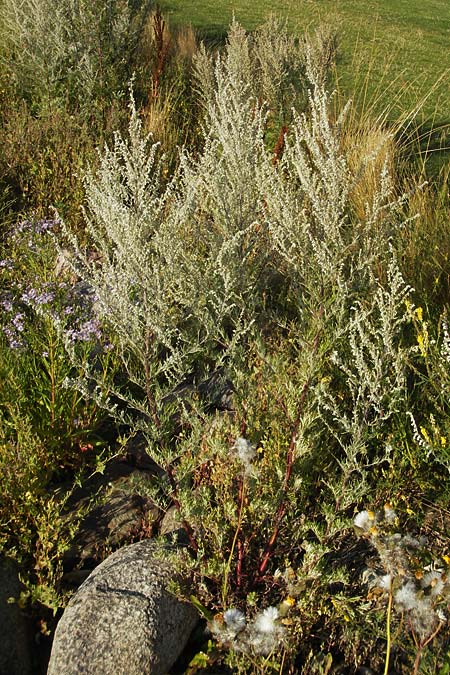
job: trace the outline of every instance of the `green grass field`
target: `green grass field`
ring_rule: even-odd
[[[450,100],[450,3],[446,0],[305,0],[301,2],[293,0],[241,0],[237,2],[218,0],[199,3],[195,0],[164,0],[161,7],[173,25],[189,23],[205,38],[218,39],[224,35],[233,15],[248,30],[259,24],[271,13],[287,19],[292,30],[304,31],[325,23],[336,29],[338,37],[338,73],[343,90],[352,96],[356,96],[364,106],[374,106],[378,113],[388,110],[388,119],[396,119],[419,108],[415,119],[425,132],[432,126],[438,130],[431,140],[427,134],[425,143],[432,143],[436,150],[449,145]]]

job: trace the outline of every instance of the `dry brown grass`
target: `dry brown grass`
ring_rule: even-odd
[[[395,168],[396,144],[392,132],[381,125],[374,123],[369,126],[359,125],[355,127],[351,125],[343,134],[343,146],[350,170],[357,178],[351,194],[351,202],[356,216],[363,221],[367,206],[373,203],[374,196],[379,192],[380,178],[383,171],[387,171],[395,183]]]

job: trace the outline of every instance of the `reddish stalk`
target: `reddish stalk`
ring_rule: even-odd
[[[423,651],[428,644],[434,639],[441,629],[444,624],[440,621],[437,627],[430,636],[423,641],[417,640],[413,631],[413,636],[416,646],[417,650],[413,668],[413,675],[417,675],[418,674]]]
[[[303,411],[307,395],[311,386],[313,377],[310,375],[303,386],[297,410],[297,415],[294,422],[288,452],[286,458],[286,466],[283,484],[283,495],[279,504],[275,517],[271,536],[266,545],[260,562],[257,569],[256,583],[260,583],[264,576],[268,564],[277,540],[281,524],[287,508],[287,494],[293,467],[294,457],[294,452]],[[317,352],[320,340],[320,328],[314,340],[312,349],[313,357]],[[323,315],[323,308],[320,308],[320,315]]]
[[[284,124],[281,128],[274,150],[272,161],[272,164],[275,166],[281,158],[283,154],[285,146],[285,137],[288,131],[288,127]]]
[[[242,477],[239,480],[238,505],[238,519],[237,542],[237,548],[238,556],[236,570],[236,584],[238,588],[241,586],[242,580],[242,574],[244,555],[244,545],[241,538],[242,531],[241,530],[241,522],[244,504],[244,481]]]
[[[153,29],[157,56],[155,65],[152,74],[152,85],[151,100],[157,99],[159,92],[160,79],[164,70],[170,45],[170,37],[165,41],[165,33],[166,25],[159,6],[157,6],[153,19]]]
[[[237,588],[240,588],[242,584],[243,572],[242,573],[245,549],[244,545],[241,539],[238,539],[237,545],[238,551],[238,557],[236,571],[236,582]]]
[[[257,582],[261,581],[263,577],[278,536],[281,523],[285,514],[287,506],[287,492],[292,472],[295,445],[297,440],[299,427],[302,413],[307,394],[312,382],[311,376],[304,384],[300,398],[297,416],[294,422],[294,426],[286,459],[286,466],[283,484],[283,497],[279,504],[275,518],[271,536],[265,547],[262,558],[258,567]]]

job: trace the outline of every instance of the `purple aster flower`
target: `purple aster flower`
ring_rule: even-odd
[[[13,296],[11,292],[5,292],[1,298],[0,303],[2,307],[5,312],[12,312],[13,310]]]
[[[25,317],[24,313],[19,312],[13,317],[12,322],[12,324],[16,330],[17,331],[22,333],[24,329],[24,325],[23,321]]]
[[[0,260],[0,268],[11,270],[14,268],[14,263],[13,259],[9,258],[4,258],[6,259]]]
[[[35,306],[47,304],[53,301],[55,296],[53,292],[40,292],[33,288],[28,288],[22,295],[21,300],[30,306]]]
[[[9,326],[7,326],[2,329],[8,341],[9,347],[12,349],[19,349],[24,346],[24,342],[20,338],[19,334],[14,329]]]

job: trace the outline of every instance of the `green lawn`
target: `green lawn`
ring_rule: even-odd
[[[240,0],[234,3],[227,0],[211,0],[201,3],[196,0],[163,0],[162,9],[173,24],[191,23],[205,37],[216,39],[223,35],[234,13],[238,21],[251,30],[271,13],[287,18],[293,30],[311,29],[323,22],[337,28],[339,48],[339,72],[343,88],[352,93],[365,88],[366,77],[370,80],[368,98],[377,100],[377,109],[390,108],[390,118],[396,119],[400,111],[412,111],[421,100],[423,104],[417,119],[426,128],[430,126],[444,127],[450,123],[450,0],[329,0]],[[435,135],[433,142],[437,145],[450,145],[448,127]]]

